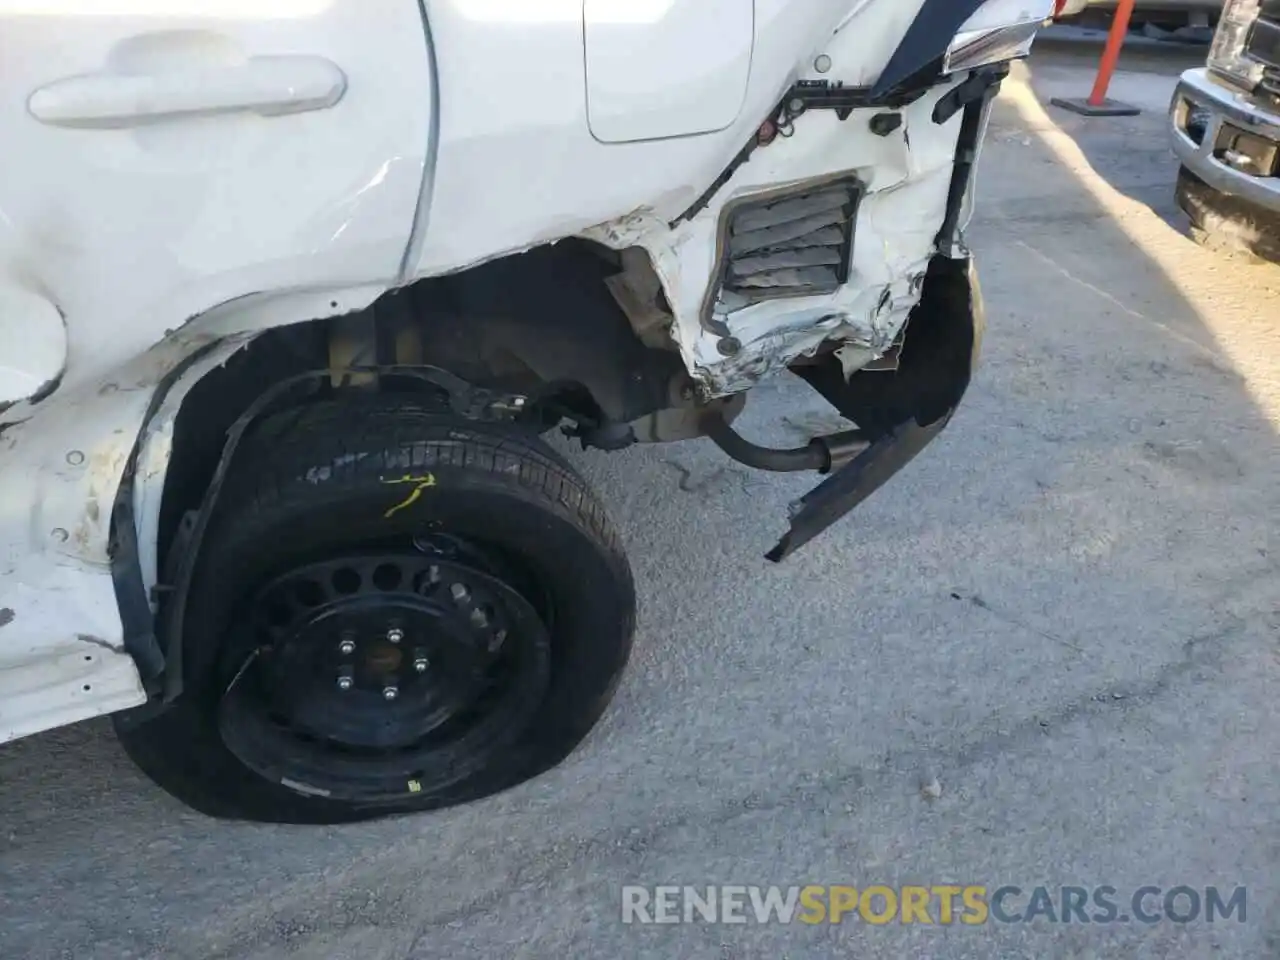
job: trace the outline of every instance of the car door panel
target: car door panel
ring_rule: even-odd
[[[269,3],[145,0],[0,0],[0,142],[22,146],[0,151],[0,277],[6,285],[32,291],[56,305],[68,326],[67,384],[121,362],[209,308],[256,292],[397,281],[413,229],[432,127],[432,64],[419,6],[411,0],[281,0]]]

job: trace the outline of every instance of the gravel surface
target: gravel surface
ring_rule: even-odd
[[[749,473],[703,443],[574,457],[591,473],[624,529],[643,597],[634,664],[605,722],[562,768],[502,797],[446,813],[329,830],[215,823],[184,810],[135,773],[100,720],[19,742],[0,750],[0,957],[163,960],[601,958],[1256,958],[1280,956],[1280,782],[1274,765],[1280,740],[1280,537],[1280,268],[1243,264],[1200,250],[1183,237],[1171,196],[1175,171],[1162,118],[1180,62],[1166,57],[1119,77],[1112,94],[1147,108],[1138,119],[1084,120],[1041,105],[1052,95],[1088,93],[1092,56],[1045,48],[1004,93],[983,164],[980,216],[972,231],[991,315],[983,366],[961,413],[939,442],[857,514],[779,568],[761,560],[784,526],[786,504],[814,481]],[[1245,923],[898,925],[622,925],[621,884],[947,884],[1087,886],[1249,887]],[[743,430],[790,444],[834,426],[821,401],[796,380],[754,393]]]

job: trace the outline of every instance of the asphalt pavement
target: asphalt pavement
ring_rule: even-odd
[[[0,748],[0,957],[198,960],[386,960],[910,958],[1260,958],[1280,956],[1280,483],[1280,268],[1233,261],[1192,245],[1172,204],[1175,166],[1162,122],[1176,71],[1202,54],[1145,55],[1112,93],[1146,108],[1140,118],[1087,120],[1047,107],[1049,96],[1087,94],[1095,52],[1045,47],[1005,90],[982,162],[980,213],[970,236],[982,270],[990,320],[982,367],[961,412],[936,445],[851,518],[780,567],[762,559],[785,526],[786,507],[813,479],[755,474],[728,461],[707,442],[573,456],[591,474],[624,531],[642,597],[634,663],[605,721],[563,767],[504,796],[444,813],[329,830],[216,823],[183,809],[134,771],[100,720]],[[1121,908],[1113,922],[1060,921],[906,924],[623,924],[624,884],[1017,886],[1003,913],[1024,913],[1035,886],[1115,887]],[[832,429],[833,415],[796,380],[759,388],[741,424],[753,437],[790,444]],[[1246,917],[1144,923],[1129,914],[1129,893],[1145,886],[1247,889]]]

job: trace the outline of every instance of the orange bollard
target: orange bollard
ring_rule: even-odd
[[[1136,0],[1119,0],[1092,92],[1087,100],[1072,98],[1052,98],[1051,104],[1087,116],[1135,116],[1141,111],[1136,107],[1108,99],[1107,95],[1131,22]]]
[[[1131,22],[1136,0],[1119,0],[1114,20],[1103,55],[1096,82],[1088,102],[1092,106],[1099,107],[1105,104],[1108,90]]]

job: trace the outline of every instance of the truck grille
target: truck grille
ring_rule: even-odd
[[[1261,14],[1251,30],[1246,46],[1246,51],[1250,57],[1262,63],[1266,67],[1261,84],[1263,89],[1276,96],[1280,96],[1280,0],[1267,0],[1262,5]]]
[[[725,256],[716,313],[727,313],[764,299],[818,295],[834,291],[848,280],[853,230],[861,187],[855,182],[817,186],[764,201],[744,201],[735,206],[728,218],[723,244]]]
[[[1271,68],[1266,71],[1260,84],[1262,89],[1276,98],[1280,99],[1280,68]]]

